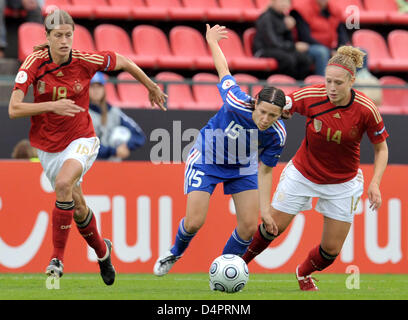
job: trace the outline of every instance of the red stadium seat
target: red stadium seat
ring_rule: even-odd
[[[219,81],[219,77],[213,74],[209,73],[198,73],[192,77],[193,82],[212,82],[215,84],[201,84],[193,83],[192,87],[193,95],[195,99],[196,103],[195,109],[212,110],[219,110],[223,103],[217,87],[216,85]]]
[[[45,34],[44,26],[42,24],[38,23],[29,22],[25,22],[20,25],[18,29],[18,58],[22,63],[26,58],[29,55],[33,52],[33,47],[47,42]]]
[[[233,10],[226,8],[220,8],[218,4],[217,0],[182,0],[185,7],[193,7],[197,8],[204,9],[205,13],[205,19],[213,21],[237,21],[241,20],[241,10]]]
[[[205,17],[202,9],[195,7],[183,7],[180,0],[145,0],[148,7],[153,9],[158,8],[166,8],[168,16],[171,20],[204,20]]]
[[[228,29],[228,39],[222,39],[219,44],[223,52],[227,59],[229,65],[232,70],[260,70],[265,71],[269,69],[269,65],[266,59],[259,59],[252,56],[246,56],[244,52],[243,45],[238,35],[234,30]]]
[[[42,8],[42,11],[44,15],[45,15],[51,12],[56,8],[59,8],[66,11],[74,18],[84,18],[88,19],[92,17],[94,13],[94,12],[91,6],[87,5],[74,5],[71,1],[67,0],[45,0],[45,2]]]
[[[193,68],[204,69],[214,69],[214,64],[212,58],[208,51],[206,43],[202,34],[197,30],[191,27],[185,26],[176,26],[171,29],[169,37],[170,41],[170,46],[172,51],[175,56],[182,57],[186,57],[189,59],[193,58],[194,62]]]
[[[367,30],[361,29],[354,32],[352,36],[352,41],[354,46],[361,48],[367,51],[368,55],[368,68],[373,71],[384,71],[395,72],[405,70],[407,70],[408,66],[400,63],[398,60],[394,60],[391,56],[389,52],[387,44],[385,40],[382,35],[372,30]]]
[[[192,94],[191,87],[187,84],[167,84],[167,90],[164,89],[165,86],[163,84],[159,84],[163,91],[167,93],[168,95],[167,103],[168,109],[195,109],[196,104]],[[156,80],[161,81],[181,81],[185,80],[183,76],[172,72],[161,72],[156,75]]]
[[[380,113],[397,114],[408,113],[408,88],[404,89],[382,88],[382,105],[379,109]],[[408,84],[403,79],[393,76],[384,76],[379,79],[382,86],[388,86],[392,85],[403,86]]]
[[[133,49],[131,41],[126,31],[119,26],[106,24],[101,24],[95,28],[94,33],[95,44],[98,51],[112,50],[113,47],[116,53],[117,52],[127,57],[133,61],[139,66],[144,67],[152,68],[156,66],[156,61],[154,57],[146,56],[140,56],[136,55]]]
[[[247,93],[253,97],[255,97],[263,87],[262,85],[254,85],[259,82],[259,79],[252,75],[241,73],[237,73],[239,74],[234,74],[234,77],[241,89],[243,91]],[[252,91],[250,92],[248,84],[242,84],[240,83],[245,83],[254,84],[252,87]]]
[[[266,79],[267,83],[277,87],[278,88],[284,91],[285,94],[288,94],[300,88],[296,84],[296,79],[293,78],[287,75],[279,74],[275,74],[270,76]],[[286,86],[285,85],[285,84],[290,84]]]
[[[401,61],[408,61],[408,31],[404,30],[392,30],[388,35],[388,44],[391,55],[394,59]]]
[[[308,85],[319,84],[324,84],[325,82],[325,77],[320,75],[309,75],[304,79],[304,83]]]
[[[358,8],[358,16],[360,22],[364,24],[364,23],[369,24],[378,24],[386,22],[387,16],[384,12],[376,10],[366,10],[363,4],[362,0],[344,0],[340,1],[333,2],[339,9],[343,15],[343,19],[345,20],[352,14],[357,14],[356,10],[352,6]]]
[[[136,83],[117,83],[117,90],[121,103],[120,107],[126,108],[150,108],[151,105],[148,96],[148,91],[145,86],[141,84],[136,82],[136,81],[129,73],[125,72],[121,72],[116,79],[121,80],[132,80]]]
[[[146,6],[143,0],[109,0],[111,3],[111,5],[118,5],[122,6],[129,7],[129,11],[134,19],[141,20],[163,20],[167,19],[168,15],[167,9],[163,7],[155,7],[153,8]]]
[[[256,8],[261,9],[264,11],[269,6],[270,0],[255,0],[255,4]]]
[[[235,1],[227,0],[219,0],[219,3],[220,7],[225,9],[232,10],[240,10],[241,12],[241,16],[243,21],[255,21],[259,16],[262,12],[263,10],[256,8],[252,0],[233,0]]]
[[[364,0],[365,6],[367,11],[382,12],[386,17],[386,22],[394,24],[408,24],[408,17],[405,13],[400,13],[396,1],[384,0]]]
[[[122,104],[117,94],[116,89],[114,83],[110,82],[108,82],[108,78],[109,78],[107,74],[104,74],[104,77],[106,81],[105,85],[106,99],[110,104],[121,108]]]
[[[80,25],[76,24],[75,25],[75,33],[73,43],[73,48],[83,51],[88,52],[92,52],[96,51],[95,48],[94,42],[91,34],[88,29]]]
[[[252,27],[251,27],[244,31],[243,36],[243,45],[246,56],[251,57],[253,56],[252,50],[252,46],[253,42],[256,32],[256,28]],[[276,70],[278,66],[278,63],[276,59],[272,58],[266,58],[260,57],[262,58],[256,58],[258,59],[267,61],[267,62],[269,66],[269,70]]]
[[[177,68],[192,69],[194,60],[193,58],[173,56],[167,37],[163,31],[157,27],[148,25],[137,25],[132,32],[132,39],[135,53],[140,56],[152,57],[156,59],[157,66],[160,68]]]

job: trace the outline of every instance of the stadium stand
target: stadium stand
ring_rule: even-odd
[[[46,42],[45,31],[44,33],[44,28],[41,24],[32,22],[26,22],[22,23],[18,29],[18,58],[22,63],[25,59],[25,58],[33,52],[33,47]]]
[[[218,109],[221,103],[215,85],[194,85],[195,80],[218,82],[218,78],[213,74],[214,66],[205,39],[205,29],[204,24],[197,27],[197,21],[224,24],[229,28],[229,39],[220,42],[231,69],[235,74],[238,82],[253,83],[264,81],[280,85],[287,92],[295,90],[300,84],[289,86],[283,85],[287,83],[295,84],[295,80],[285,75],[275,74],[278,66],[276,59],[261,58],[253,57],[252,44],[255,33],[254,21],[268,4],[270,0],[72,0],[44,0],[43,15],[56,6],[68,11],[77,21],[73,47],[83,51],[106,50],[114,50],[129,57],[151,75],[156,74],[160,81],[181,79],[185,84],[173,84],[168,86],[176,97],[169,100],[169,108],[185,109],[189,103],[193,109]],[[368,67],[373,74],[382,79],[384,84],[407,85],[408,58],[407,49],[408,31],[404,30],[408,22],[408,15],[400,13],[396,2],[387,0],[343,0],[334,2],[342,12],[345,20],[358,8],[360,22],[364,28],[348,31],[352,39],[352,44],[366,50],[369,55]],[[151,107],[138,83],[107,84],[108,98],[111,103],[123,107]],[[18,36],[16,55],[20,63],[32,52],[33,46],[46,42],[42,25],[22,22],[17,30]],[[408,105],[404,98],[399,100],[394,97],[401,95],[405,90],[384,88],[384,106],[380,109],[382,113],[406,112],[402,105]],[[322,83],[323,79],[314,75],[304,78],[304,85],[315,83]],[[6,11],[6,16],[17,19],[24,16],[24,12],[17,14]],[[126,80],[125,75],[110,74],[111,79]],[[252,91],[256,93],[263,86],[255,85]],[[398,77],[401,81],[389,80],[390,76]],[[184,97],[188,104],[178,100],[180,96]],[[243,85],[244,90],[248,90],[248,85]]]
[[[186,57],[193,59],[193,68],[202,69],[213,69],[214,67],[213,61],[211,56],[209,52],[204,38],[201,33],[197,30],[191,27],[187,26],[175,26],[170,32],[169,36],[170,42],[170,46],[174,55],[181,57]]]
[[[168,96],[167,105],[168,109],[195,109],[196,105],[191,89],[189,85],[184,83],[182,84],[173,84],[169,83],[171,84],[167,84],[167,92]],[[171,72],[161,72],[156,75],[156,80],[165,81],[185,81],[184,77],[178,74]],[[165,90],[163,84],[159,84],[163,91]]]
[[[324,84],[325,82],[325,77],[320,75],[309,75],[304,79],[304,83],[307,85],[318,84]]]
[[[296,84],[296,79],[295,79],[290,76],[282,74],[275,74],[270,76],[266,79],[267,83],[274,85],[275,85],[281,89],[286,93],[284,94],[288,94],[300,88]],[[290,85],[285,85],[285,84],[289,84]]]
[[[242,73],[236,73],[238,74],[234,74],[234,77],[237,82],[240,86],[243,91],[253,96],[254,96],[264,87],[261,85],[256,85],[259,81],[260,80],[256,77],[248,74]],[[250,87],[249,84],[253,84],[250,91]]]
[[[146,88],[142,84],[138,83],[134,83],[119,82],[117,85],[117,89],[118,95],[122,103],[116,106],[123,108],[150,108],[151,106],[150,102],[148,98],[148,92]],[[122,81],[125,80],[135,80],[130,74],[125,72],[121,72],[117,77],[117,79]]]
[[[380,112],[390,114],[408,114],[408,90],[406,89],[388,88],[384,87],[382,90],[382,106],[379,107]],[[408,85],[406,81],[400,78],[393,76],[384,76],[380,78],[380,83],[382,86],[401,86]]]
[[[137,25],[132,32],[132,40],[135,53],[139,56],[148,58],[151,57],[155,59],[155,66],[158,68],[168,68],[172,69],[175,68],[188,69],[193,66],[193,57],[177,56],[173,55],[171,51],[169,42],[165,33],[157,27],[148,25]],[[150,40],[154,38],[154,42]]]
[[[199,82],[209,82],[213,83],[215,82],[219,82],[219,78],[214,74],[203,72],[195,74],[192,78],[193,82],[192,89],[194,98],[196,102],[196,109],[200,109],[217,110],[222,106],[222,100],[219,94],[217,87],[213,84],[199,84]]]

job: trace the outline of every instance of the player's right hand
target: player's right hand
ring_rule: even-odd
[[[74,117],[77,113],[86,111],[85,110],[85,109],[77,105],[76,105],[74,101],[69,99],[59,99],[61,100],[54,101],[53,104],[53,112],[59,115],[65,116]]]
[[[278,231],[279,231],[278,227],[272,217],[271,207],[270,210],[266,213],[261,212],[261,217],[264,225],[267,232],[272,234],[276,236],[278,235]]]

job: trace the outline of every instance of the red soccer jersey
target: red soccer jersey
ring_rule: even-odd
[[[355,177],[360,163],[360,143],[365,131],[371,142],[375,144],[382,142],[388,137],[382,118],[375,105],[369,98],[359,91],[352,89],[350,102],[345,106],[335,106],[330,102],[324,85],[316,85],[296,90],[288,96],[292,99],[291,113],[297,112],[307,117],[305,138],[293,159],[294,166],[308,179],[319,184],[335,184],[348,181]]]
[[[21,89],[26,95],[29,85],[33,85],[35,103],[53,101],[60,99],[70,99],[87,111],[78,113],[73,117],[61,116],[51,112],[44,113],[31,117],[30,140],[32,146],[47,152],[59,152],[63,150],[74,140],[79,138],[96,136],[88,110],[89,104],[89,90],[90,80],[97,71],[113,71],[116,65],[116,53],[107,51],[106,52],[86,53],[73,49],[70,54],[69,60],[65,63],[58,65],[53,62],[48,48],[30,54],[21,66],[15,80],[14,90]]]

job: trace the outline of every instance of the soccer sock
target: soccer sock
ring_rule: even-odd
[[[234,229],[231,236],[227,242],[223,250],[222,254],[234,254],[240,256],[242,256],[245,252],[250,244],[252,240],[253,239],[247,240],[248,241],[242,239],[238,234],[236,229]]]
[[[63,262],[65,248],[68,238],[71,227],[72,220],[74,211],[74,201],[68,202],[64,202],[56,201],[55,206],[52,212],[52,236],[54,249],[51,258],[56,258]]]
[[[97,228],[96,220],[91,209],[87,208],[89,209],[86,219],[81,222],[76,221],[77,228],[82,237],[83,237],[90,247],[94,249],[98,259],[103,260],[107,252],[107,248],[106,244],[103,239],[100,235]]]
[[[184,217],[180,222],[174,245],[173,246],[170,250],[171,251],[173,255],[177,256],[177,257],[182,255],[187,248],[189,244],[192,239],[196,234],[197,233],[190,233],[185,230],[184,223]]]
[[[302,277],[309,275],[315,271],[321,271],[329,266],[333,263],[337,256],[330,255],[323,250],[320,245],[318,245],[310,251],[308,256],[304,262],[299,266],[298,271],[298,275]]]
[[[264,250],[265,250],[276,236],[266,231],[266,230],[263,223],[261,224],[260,224],[257,231],[254,236],[252,241],[244,255],[242,257],[244,261],[248,264],[251,261]]]

